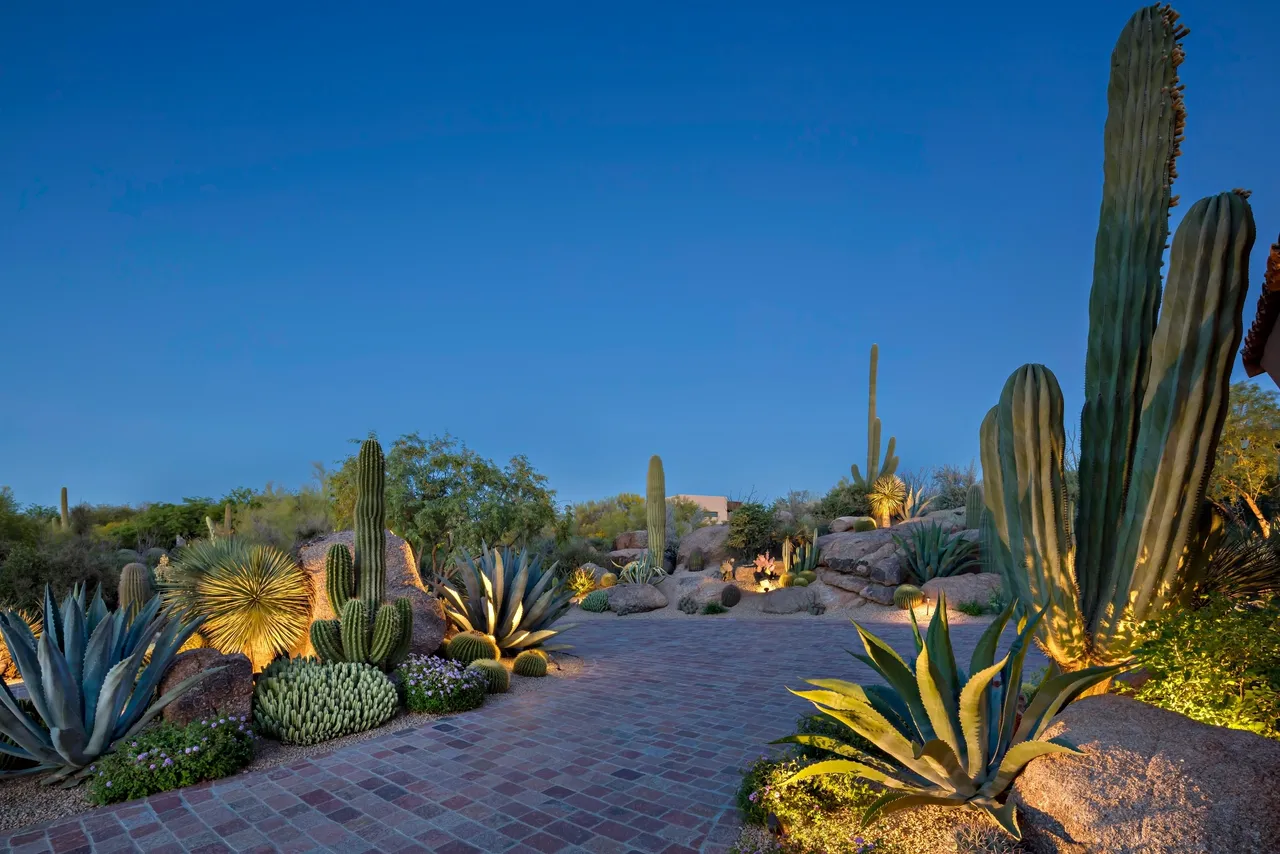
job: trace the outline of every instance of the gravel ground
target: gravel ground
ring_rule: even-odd
[[[90,811],[96,807],[86,801],[84,788],[66,789],[42,786],[32,777],[0,779],[0,832]],[[259,740],[253,762],[246,768],[246,772],[260,771],[330,753],[352,744],[407,727],[420,727],[428,725],[441,716],[401,712],[380,727],[313,745],[286,745],[266,739]],[[547,677],[541,679],[513,677],[508,694],[492,695],[486,698],[486,704],[500,704],[515,696],[554,687],[556,682],[577,677],[586,669],[582,659],[571,655],[553,654]],[[505,663],[510,670],[512,662],[508,659]]]
[[[1025,854],[1028,850],[1001,832],[985,819],[968,810],[921,807],[905,813],[894,814],[879,820],[867,829],[860,828],[860,815],[849,814],[846,829],[850,838],[860,835],[877,840],[892,851],[904,854]],[[730,854],[780,854],[784,850],[777,839],[763,827],[747,825]]]

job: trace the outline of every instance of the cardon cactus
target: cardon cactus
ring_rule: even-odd
[[[580,608],[585,611],[596,613],[603,612],[609,610],[609,605],[608,594],[603,590],[596,590],[584,597],[580,604]]]
[[[309,659],[279,659],[267,667],[258,679],[254,694],[253,712],[255,725],[260,733],[289,744],[309,745],[380,726],[394,715],[398,704],[397,690],[391,681],[379,670],[371,665],[354,662],[323,663]]]
[[[516,675],[535,678],[547,676],[548,662],[546,654],[540,650],[535,649],[522,651],[514,660],[513,671]]]
[[[721,590],[720,599],[720,604],[727,608],[731,608],[737,605],[741,600],[742,595],[741,590],[736,584],[728,584]]]
[[[889,437],[886,454],[882,465],[880,461],[882,423],[876,414],[878,354],[878,344],[872,344],[870,354],[869,386],[868,397],[868,423],[867,432],[868,446],[865,478],[855,463],[851,468],[853,485],[861,492],[869,493],[879,478],[894,476],[899,459],[895,456],[895,437]]]
[[[1187,32],[1171,8],[1153,5],[1134,14],[1114,47],[1105,131],[1102,205],[1096,243],[1082,417],[1079,478],[1081,488],[1074,526],[1064,489],[1062,399],[1057,381],[1046,367],[1030,364],[1013,373],[981,428],[981,447],[993,563],[1005,577],[1013,596],[1029,610],[1048,609],[1039,638],[1056,664],[1066,671],[1127,660],[1137,625],[1187,601],[1204,570],[1201,532],[1213,522],[1202,499],[1227,411],[1230,372],[1241,337],[1249,258],[1256,232],[1245,192],[1230,192],[1200,200],[1189,209],[1173,238],[1169,274],[1162,291],[1160,275],[1184,115],[1177,69],[1184,56],[1180,41]]]
[[[355,549],[354,557],[344,544],[333,544],[325,555],[325,593],[338,621],[314,621],[311,630],[311,645],[323,662],[362,662],[372,664],[384,670],[392,670],[408,654],[412,638],[412,606],[407,598],[386,602],[385,459],[378,441],[370,437],[361,444],[356,463]],[[328,622],[338,622],[337,632]]]
[[[646,485],[646,513],[648,540],[648,549],[654,563],[661,567],[665,559],[667,512],[664,471],[661,459],[658,455],[653,455],[649,462]]]
[[[481,659],[496,659],[500,657],[499,648],[492,638],[479,632],[470,631],[457,634],[449,641],[446,649],[449,657],[453,660],[466,664]]]
[[[131,563],[122,568],[118,586],[118,607],[135,612],[148,602],[155,593],[154,587],[150,570],[143,563]]]
[[[484,675],[488,683],[487,694],[506,693],[510,687],[510,674],[500,661],[495,659],[477,659],[468,665],[467,670],[479,672]]]
[[[894,604],[901,609],[913,609],[925,603],[925,596],[923,592],[919,587],[908,584],[898,585],[893,594]]]
[[[985,506],[983,486],[980,482],[970,485],[966,493],[965,516],[965,523],[966,529],[980,529],[982,518]]]
[[[610,572],[606,572],[601,575],[598,581],[598,587],[602,589],[608,588],[617,584],[617,574]]]

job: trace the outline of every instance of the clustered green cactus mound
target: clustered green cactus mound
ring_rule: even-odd
[[[495,659],[479,659],[470,663],[467,667],[470,671],[482,673],[486,678],[488,685],[488,694],[505,693],[510,689],[510,674],[500,661]]]
[[[517,675],[524,677],[543,677],[547,676],[548,662],[546,654],[539,650],[526,650],[517,655],[513,665],[513,672]]]
[[[742,595],[741,589],[735,584],[730,583],[721,590],[720,599],[720,604],[726,608],[731,608],[737,605],[741,601]]]
[[[446,653],[450,659],[467,664],[479,659],[496,659],[500,657],[500,652],[497,645],[493,639],[479,632],[469,631],[459,633],[449,640],[446,645]]]
[[[701,604],[691,595],[685,595],[679,601],[677,606],[680,611],[686,614],[693,615],[698,613],[701,608]]]
[[[580,604],[582,610],[595,613],[600,613],[609,610],[609,601],[607,593],[603,590],[596,590],[584,597]]]
[[[913,609],[924,603],[925,599],[925,594],[920,588],[914,585],[904,584],[897,587],[894,592],[893,599],[895,605],[901,609]]]
[[[149,601],[155,593],[151,572],[145,564],[135,562],[128,564],[122,569],[118,586],[118,604],[120,608],[127,609],[135,612]]]
[[[326,594],[337,619],[313,621],[310,631],[312,646],[324,662],[360,662],[372,664],[383,670],[391,670],[407,657],[412,639],[412,605],[406,596],[391,602],[386,602],[385,459],[380,444],[371,437],[362,443],[357,458],[357,495],[354,516],[355,558],[344,544],[333,544],[326,555],[325,580]]]
[[[394,716],[399,701],[396,687],[379,669],[369,664],[354,662],[323,663],[314,658],[296,659],[282,658],[269,665],[259,677],[254,695],[254,723],[260,733],[288,744],[310,745],[377,727]]]

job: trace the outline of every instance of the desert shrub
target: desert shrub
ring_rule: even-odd
[[[223,502],[216,502],[207,498],[184,498],[181,504],[160,503],[148,505],[129,518],[100,525],[96,530],[104,537],[116,541],[119,547],[142,551],[154,546],[173,547],[178,536],[188,540],[205,535],[207,531],[205,520],[208,516],[220,521],[223,513]]]
[[[981,616],[987,613],[987,607],[980,603],[972,601],[967,601],[958,604],[956,607],[959,612],[969,616]]]
[[[1261,605],[1234,605],[1224,597],[1214,597],[1200,609],[1179,611],[1145,627],[1145,639],[1133,652],[1137,661],[1151,677],[1134,692],[1138,699],[1208,724],[1250,731],[1272,738],[1280,738],[1280,598],[1273,598]]]
[[[728,609],[723,605],[717,602],[709,602],[703,606],[701,613],[705,615],[714,615],[727,613]]]
[[[861,814],[880,796],[880,790],[850,775],[826,775],[784,785],[784,781],[812,763],[803,759],[775,759],[760,757],[747,769],[737,795],[737,803],[746,823],[764,826],[771,815],[785,831],[788,851],[834,854],[861,854],[888,850],[878,846],[874,826],[865,830],[861,826]]]
[[[1280,593],[1280,555],[1276,552],[1280,541],[1280,533],[1268,538],[1253,536],[1234,536],[1214,551],[1210,558],[1206,572],[1197,589],[1197,596],[1203,600],[1218,595],[1241,601],[1255,600],[1270,595]]]
[[[601,543],[582,537],[573,537],[558,545],[550,538],[544,541],[539,551],[543,556],[544,565],[554,566],[567,576],[574,569],[588,563],[592,563],[603,568],[608,568],[611,564],[608,554],[611,547],[601,549]]]
[[[56,600],[69,593],[75,584],[87,582],[90,588],[100,587],[109,606],[114,607],[119,575],[114,549],[107,543],[90,535],[48,534],[35,545],[20,543],[12,548],[0,569],[0,600],[12,607],[38,607],[43,604],[45,586],[50,585]]]
[[[968,467],[963,469],[957,466],[946,465],[935,468],[931,475],[936,495],[931,505],[931,510],[942,510],[953,509],[965,506],[968,490],[978,479],[977,463],[971,462]]]
[[[234,507],[233,526],[236,536],[250,543],[270,546],[282,551],[296,554],[298,548],[302,543],[331,532],[333,527],[329,502],[322,489],[316,486],[308,486],[294,492],[269,484],[262,491],[249,494],[245,501]]]
[[[91,803],[100,805],[130,800],[234,774],[252,761],[254,754],[254,735],[246,718],[223,717],[193,722],[186,726],[161,722],[143,731],[135,739],[99,760],[90,772],[87,796]]]
[[[730,531],[725,544],[741,557],[747,558],[778,549],[774,513],[760,502],[745,502],[732,512],[730,519]]]
[[[813,514],[826,523],[833,519],[844,516],[870,516],[870,506],[865,492],[861,491],[846,479],[842,480],[817,502]]]
[[[36,514],[24,512],[20,509],[11,489],[6,486],[0,486],[0,564],[4,561],[9,549],[17,545],[24,545],[34,547],[47,527]]]
[[[484,675],[468,669],[464,664],[432,656],[411,654],[397,670],[403,688],[406,706],[411,712],[442,714],[467,711],[483,705],[488,684]]]

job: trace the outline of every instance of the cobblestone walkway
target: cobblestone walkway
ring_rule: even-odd
[[[680,620],[602,620],[580,625],[569,635],[588,667],[578,679],[443,720],[424,729],[403,729],[297,764],[164,794],[0,836],[0,852],[142,851],[147,852],[303,851],[551,854],[557,852],[676,854],[725,851],[736,837],[740,823],[732,801],[743,768],[772,739],[786,734],[807,705],[784,690],[807,677],[867,678],[870,674],[844,651],[860,647],[853,626],[837,620],[719,620],[713,616]],[[958,657],[967,658],[984,625],[974,622],[952,627]],[[874,628],[902,652],[912,647],[906,625]]]

